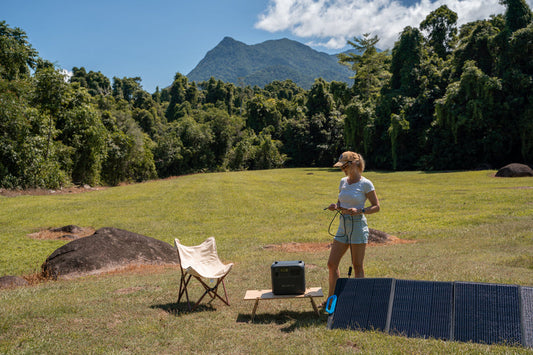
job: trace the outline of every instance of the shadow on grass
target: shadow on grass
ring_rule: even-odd
[[[160,309],[172,315],[178,316],[182,314],[190,313],[197,313],[217,310],[210,304],[201,304],[192,312],[189,310],[189,306],[187,302],[173,302],[175,303],[159,304],[150,306],[150,308],[155,309]],[[191,303],[191,309],[194,305],[194,303]]]
[[[322,313],[319,317],[315,312],[282,311],[278,313],[266,313],[256,314],[252,322],[250,314],[239,314],[237,318],[237,322],[244,323],[250,322],[254,324],[276,324],[282,326],[285,326],[280,329],[283,332],[289,333],[293,332],[297,329],[319,326],[324,326],[327,321],[327,315]]]

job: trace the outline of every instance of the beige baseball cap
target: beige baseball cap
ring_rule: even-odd
[[[338,162],[333,165],[335,167],[340,167],[347,163],[348,162],[354,162],[358,160],[358,156],[357,153],[349,151],[345,151],[347,152],[343,152],[340,156]]]

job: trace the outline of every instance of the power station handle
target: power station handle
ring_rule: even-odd
[[[337,300],[337,296],[335,295],[333,295],[329,297],[326,302],[326,306],[325,311],[329,314],[330,314],[334,313],[336,305]]]

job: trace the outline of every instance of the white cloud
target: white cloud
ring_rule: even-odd
[[[410,6],[406,6],[396,0],[270,0],[268,7],[260,16],[254,27],[271,32],[288,31],[298,37],[310,39],[309,45],[335,49],[345,47],[348,40],[366,33],[379,36],[380,40],[378,46],[382,48],[392,48],[400,32],[407,26],[417,27],[430,12],[445,4],[458,14],[458,25],[481,19],[488,19],[490,15],[503,13],[506,9],[496,0],[422,0]],[[531,6],[533,5],[533,0],[525,0]]]
[[[63,75],[64,79],[65,82],[69,82],[70,78],[73,76],[73,72],[66,69],[59,69],[59,73]]]

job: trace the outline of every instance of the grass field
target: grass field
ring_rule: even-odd
[[[326,242],[331,239],[326,230],[333,214],[322,209],[336,199],[338,183],[343,174],[337,170],[312,168],[201,174],[106,189],[87,193],[35,196],[0,197],[0,275],[30,275],[38,272],[43,260],[66,241],[32,239],[27,235],[42,229],[73,224],[84,227],[117,227],[172,243],[177,237],[186,245],[198,244],[209,236],[215,236],[219,253],[224,262],[235,262],[235,267],[226,280],[231,307],[216,302],[193,313],[187,313],[183,304],[176,304],[180,270],[172,267],[132,268],[127,272],[88,277],[67,281],[56,281],[0,291],[0,353],[60,353],[109,353],[114,354],[147,353],[318,353],[406,353],[410,354],[487,353],[533,353],[532,349],[409,338],[373,332],[326,330],[326,315],[317,318],[307,301],[293,300],[260,303],[254,324],[249,322],[253,303],[242,300],[246,289],[270,288],[270,264],[276,260],[305,260],[308,286],[321,286],[327,294],[327,250],[312,252],[283,252],[263,246],[292,242]],[[436,173],[410,172],[368,172],[364,175],[374,182],[381,205],[381,212],[368,216],[369,226],[416,243],[368,247],[365,261],[366,276],[406,279],[503,283],[533,286],[533,178],[493,178],[494,171]],[[340,273],[346,274],[348,263],[344,259]]]

